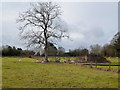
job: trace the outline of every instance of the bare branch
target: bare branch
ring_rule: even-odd
[[[61,28],[61,24],[55,24],[57,20],[61,14],[60,7],[58,4],[50,2],[41,2],[39,3],[31,4],[32,8],[26,11],[19,15],[19,19],[17,21],[18,23],[22,23],[22,24],[19,29],[21,30],[21,38],[25,40],[26,40],[27,44],[27,47],[30,47],[35,45],[44,46],[45,52],[45,56],[47,60],[47,55],[48,43],[51,42],[55,44],[57,43],[55,43],[53,38],[58,39],[62,39],[60,38],[65,37],[69,36],[67,35],[65,30],[61,30],[64,28]]]

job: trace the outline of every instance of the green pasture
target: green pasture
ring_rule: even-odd
[[[38,63],[32,62],[37,60],[30,58],[23,57],[25,58],[17,57],[3,57],[2,60],[2,87],[5,88],[117,88],[118,86],[118,73],[110,72],[96,70],[90,69],[92,68],[81,67],[77,65],[72,64],[56,63]]]

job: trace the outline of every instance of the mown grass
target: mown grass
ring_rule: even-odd
[[[120,58],[114,57],[107,57],[106,59],[112,62],[112,63],[116,63],[114,62],[118,63]]]
[[[3,57],[2,60],[2,71],[3,69],[2,78],[3,81],[2,86],[4,88],[117,88],[118,86],[118,75],[117,73],[101,71],[95,70],[88,68],[77,66],[72,64],[68,64],[50,63],[35,63],[30,61],[35,61],[35,59],[28,58],[12,57]],[[21,60],[23,61],[18,61]]]

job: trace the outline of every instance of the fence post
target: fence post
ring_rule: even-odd
[[[109,63],[109,71],[111,68],[111,63]]]
[[[96,62],[96,69],[97,67],[97,60],[95,60]]]

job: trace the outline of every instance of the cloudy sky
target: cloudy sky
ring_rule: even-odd
[[[91,45],[94,44],[98,44],[103,45],[110,42],[110,41],[113,37],[118,31],[118,3],[116,2],[61,2],[58,4],[60,4],[62,12],[63,12],[61,18],[66,22],[70,36],[71,36],[71,40],[66,39],[60,40],[62,41],[58,43],[58,46],[61,46],[65,48],[67,52],[69,49],[82,48],[87,48]],[[16,20],[20,12],[26,11],[29,7],[30,9],[30,4],[27,2],[3,2],[2,5],[2,15],[0,18],[0,19],[2,22],[2,33],[2,42],[0,42],[1,45],[1,43],[4,45],[10,45],[18,47],[25,48],[25,44],[24,46],[23,41],[20,40],[18,26],[19,26],[16,22]]]

